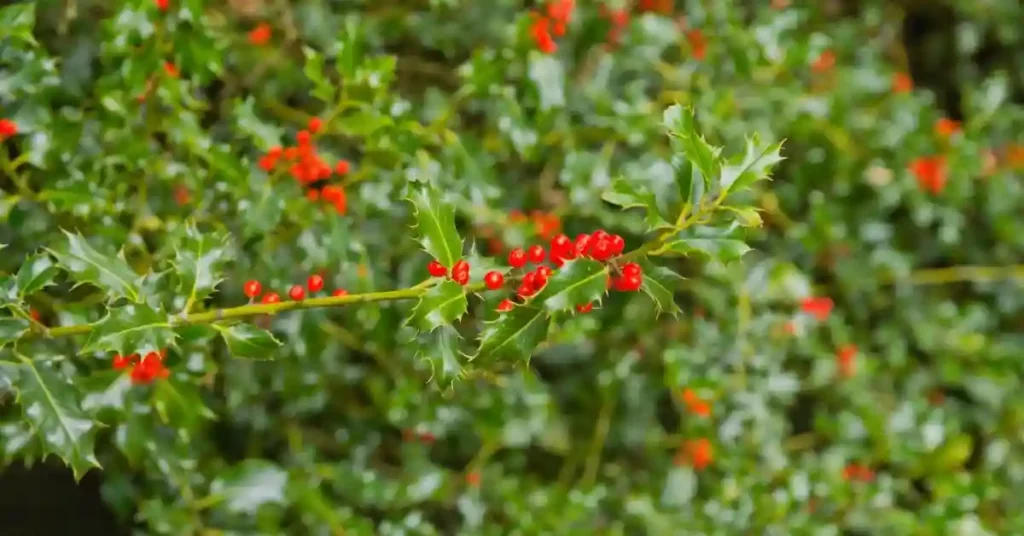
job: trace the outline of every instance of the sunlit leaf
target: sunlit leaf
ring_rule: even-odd
[[[413,204],[415,220],[414,230],[419,241],[427,253],[447,268],[451,268],[462,256],[463,241],[459,234],[455,225],[455,210],[452,204],[444,202],[438,192],[430,188],[418,188],[413,190],[409,197],[409,201]]]
[[[463,286],[453,281],[445,281],[431,288],[421,297],[408,318],[408,323],[421,331],[431,331],[440,326],[452,323],[464,315],[468,306],[468,301]]]
[[[214,328],[218,331],[225,342],[232,356],[239,358],[262,360],[273,359],[275,350],[281,346],[281,342],[269,332],[247,323],[241,323],[229,326],[214,325]]]
[[[62,267],[66,270],[80,283],[89,283],[117,297],[123,297],[135,302],[141,301],[138,285],[138,276],[121,257],[113,257],[101,254],[91,247],[83,237],[65,231],[66,243],[51,251]]]

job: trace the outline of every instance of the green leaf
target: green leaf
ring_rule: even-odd
[[[17,39],[34,46],[38,44],[33,37],[33,33],[35,21],[35,3],[31,2],[23,2],[8,6],[0,9],[0,42],[8,38]]]
[[[54,283],[53,279],[59,271],[52,258],[48,255],[35,255],[24,262],[18,272],[16,279],[18,295],[22,297],[32,294]]]
[[[664,507],[671,508],[678,508],[686,505],[694,497],[697,487],[697,478],[692,469],[688,467],[677,467],[670,469],[667,475],[661,496],[661,502]]]
[[[697,130],[693,108],[676,104],[666,109],[663,113],[663,121],[673,142],[674,147],[681,150],[689,161],[706,177],[712,177],[716,175],[720,162],[719,158],[721,149],[708,143]]]
[[[303,47],[303,51],[306,61],[303,70],[306,77],[313,83],[314,87],[311,95],[321,101],[327,103],[333,103],[335,99],[335,86],[328,81],[324,76],[324,68],[325,62],[324,58],[320,53],[313,49],[308,47]]]
[[[626,208],[643,208],[645,212],[645,220],[649,229],[660,229],[672,226],[660,213],[656,195],[643,186],[636,186],[624,179],[617,179],[612,185],[611,189],[602,193],[602,198],[609,203]]]
[[[461,376],[463,370],[461,362],[460,342],[461,338],[456,330],[450,326],[444,326],[440,329],[422,334],[418,341],[419,345],[417,353],[417,357],[430,363],[432,372],[432,380],[450,383]]]
[[[641,288],[655,303],[658,314],[666,312],[675,317],[682,312],[674,300],[674,292],[683,280],[681,276],[667,268],[656,265],[646,258],[636,261],[643,269],[643,282]]]
[[[428,290],[420,299],[408,318],[407,323],[421,331],[431,331],[440,326],[449,324],[459,319],[467,312],[468,302],[463,286],[453,281],[445,281]]]
[[[46,451],[57,455],[72,469],[75,479],[79,480],[92,467],[101,467],[94,454],[95,435],[100,425],[81,409],[78,388],[61,378],[53,369],[25,358],[20,366],[18,386],[19,398],[25,419],[31,424],[34,432],[44,445]]]
[[[256,514],[262,506],[270,504],[283,504],[285,500],[285,490],[288,479],[287,473],[277,465],[265,460],[249,459],[227,470],[213,481],[210,488],[213,495],[222,499],[223,507],[232,512],[251,515]]]
[[[0,320],[0,348],[20,338],[29,328],[29,322],[20,318],[8,317],[2,317]]]
[[[742,159],[737,162],[735,157],[730,162],[722,166],[720,184],[723,192],[738,191],[747,188],[755,182],[769,177],[772,168],[784,159],[780,156],[781,142],[770,145],[764,145],[757,134],[746,139],[746,148]]]
[[[709,179],[695,166],[687,162],[683,165],[678,165],[676,171],[676,182],[680,189],[680,193],[685,199],[689,207],[699,207],[702,200],[709,186]]]
[[[94,326],[81,352],[106,351],[127,355],[134,353],[145,354],[149,352],[157,352],[175,344],[176,336],[171,324],[171,318],[165,313],[144,304],[134,304],[110,309],[106,317]]]
[[[547,338],[549,326],[549,316],[544,309],[530,303],[517,306],[511,311],[502,314],[495,320],[487,324],[481,334],[479,347],[477,353],[472,359],[483,357],[487,359],[518,359],[528,361],[533,349]]]
[[[237,358],[241,358],[261,360],[267,360],[275,358],[272,352],[281,346],[281,342],[274,337],[270,332],[247,323],[242,323],[229,326],[213,325],[213,327],[220,333],[232,355]]]
[[[121,257],[112,257],[101,254],[91,247],[82,236],[64,232],[68,242],[57,250],[51,251],[63,268],[67,271],[80,283],[89,283],[118,297],[124,297],[134,302],[141,302],[137,281],[138,276]]]
[[[736,234],[742,228],[735,222],[726,229],[707,227],[686,230],[675,234],[658,250],[649,255],[654,256],[680,255],[687,256],[695,254],[724,263],[728,263],[738,259],[752,249]]]
[[[607,270],[604,264],[588,259],[579,259],[565,263],[561,268],[554,271],[542,291],[533,299],[530,303],[541,303],[547,311],[554,312],[574,309],[576,305],[584,304],[599,300],[607,290]]]
[[[186,228],[184,236],[176,248],[174,264],[180,283],[180,290],[188,294],[188,303],[191,304],[203,300],[211,294],[222,279],[219,275],[226,260],[227,249],[226,247],[227,235],[221,231],[203,234],[191,225]]]
[[[426,252],[447,268],[450,268],[462,257],[463,241],[459,235],[455,223],[455,210],[453,204],[444,202],[437,191],[431,188],[415,189],[409,198],[414,207],[414,214],[416,221],[414,228],[420,242]]]

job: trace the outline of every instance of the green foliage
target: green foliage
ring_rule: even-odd
[[[77,480],[92,470],[121,529],[150,534],[921,534],[1024,534],[1021,362],[1024,260],[1024,37],[1020,2],[576,1],[562,36],[549,20],[555,51],[544,53],[542,16],[560,1],[222,1],[115,1],[20,2],[0,7],[0,453],[3,464],[62,463]],[[565,260],[530,297],[515,296],[531,269],[509,267],[508,251],[602,230],[622,236],[626,250],[604,263],[584,256]],[[426,272],[430,261],[469,264],[467,284]],[[614,289],[629,261],[643,271],[638,293]],[[288,289],[322,275],[324,288],[293,301]],[[492,269],[505,275],[505,288],[488,291],[483,280]],[[271,29],[267,43],[248,33],[264,22]],[[258,297],[242,291],[249,279],[262,283]]]

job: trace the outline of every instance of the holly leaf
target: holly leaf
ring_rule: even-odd
[[[431,188],[419,188],[414,190],[408,199],[413,204],[415,221],[414,229],[417,235],[417,239],[427,253],[447,268],[451,268],[462,256],[463,241],[459,234],[455,225],[455,209],[453,204],[444,202],[437,191]]]
[[[431,288],[421,297],[406,322],[421,331],[432,331],[438,327],[449,324],[459,319],[467,312],[468,302],[463,286],[453,281],[445,281]]]
[[[461,338],[456,330],[450,326],[444,326],[440,329],[422,334],[419,340],[417,355],[419,359],[427,361],[431,367],[432,375],[431,380],[435,379],[445,382],[451,382],[460,377],[463,371],[460,359],[460,352],[459,347]]]
[[[16,278],[17,292],[19,297],[23,297],[34,293],[52,284],[55,277],[59,270],[52,258],[48,255],[35,255],[24,262],[18,272]]]
[[[636,261],[643,270],[643,282],[641,288],[655,303],[658,316],[663,312],[667,312],[674,317],[679,315],[681,311],[674,299],[674,291],[683,280],[682,276],[667,268],[656,265],[646,258]]]
[[[560,268],[553,272],[543,290],[530,303],[541,303],[547,311],[552,312],[574,309],[576,305],[599,301],[607,290],[607,270],[603,264],[589,259],[578,259],[566,263]]]
[[[471,359],[482,357],[489,359],[519,359],[528,361],[533,349],[547,338],[549,326],[549,317],[544,308],[538,307],[532,303],[516,306],[510,311],[502,314],[495,320],[487,324],[480,335],[480,343],[477,353]]]
[[[739,259],[752,249],[742,239],[739,235],[742,226],[737,222],[733,222],[728,228],[700,227],[678,232],[671,236],[661,248],[649,255],[654,256],[670,256],[674,255],[689,256],[696,255],[724,263],[728,263]]]
[[[33,36],[33,32],[35,21],[35,5],[31,2],[19,3],[5,7],[0,8],[0,41],[10,38],[20,40],[30,45],[39,46]]]
[[[68,241],[56,250],[49,250],[57,259],[60,265],[80,283],[92,284],[105,291],[112,293],[116,297],[124,297],[136,303],[142,302],[137,282],[138,276],[120,256],[112,257],[101,254],[91,247],[82,236],[63,231]]]
[[[25,420],[31,425],[35,434],[41,441],[46,451],[57,455],[72,469],[75,479],[79,481],[89,469],[101,467],[94,453],[95,436],[100,425],[81,409],[78,388],[61,378],[52,368],[26,359],[19,365],[18,384],[19,399]]]
[[[270,332],[247,323],[241,323],[229,326],[213,325],[225,342],[233,357],[260,360],[274,359],[272,352],[282,345]]]
[[[612,184],[612,188],[601,195],[603,200],[626,209],[631,208],[641,208],[645,210],[645,220],[650,230],[671,227],[671,225],[661,214],[655,194],[641,185],[635,185],[624,179],[619,178]]]
[[[168,315],[145,304],[134,304],[110,309],[106,317],[92,327],[93,329],[81,352],[106,351],[127,355],[134,353],[145,354],[151,352],[157,352],[175,344],[176,335],[172,327],[171,319]]]
[[[189,225],[175,252],[174,264],[180,283],[180,290],[188,294],[188,304],[203,300],[213,292],[221,280],[219,273],[226,262],[227,236],[224,232],[201,233],[196,227]]]
[[[20,318],[8,317],[0,318],[0,349],[8,344],[20,338],[29,328],[29,321]]]
[[[667,129],[674,148],[680,150],[693,165],[706,177],[712,177],[716,175],[720,164],[720,157],[721,149],[708,143],[702,135],[698,132],[693,109],[676,104],[666,109],[663,113],[663,122]]]
[[[283,504],[285,500],[285,490],[288,479],[288,475],[283,469],[269,461],[257,459],[248,459],[226,470],[211,483],[210,489],[212,494],[223,499],[222,506],[232,512],[250,515],[256,514],[262,506],[269,504]]]
[[[733,190],[737,191],[747,188],[755,182],[769,177],[772,168],[784,159],[780,156],[781,143],[768,145],[761,142],[759,137],[756,133],[752,136],[747,138],[744,155],[740,158],[734,157],[722,167],[719,183],[723,192],[727,192]]]

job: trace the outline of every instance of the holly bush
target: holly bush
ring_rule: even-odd
[[[1006,534],[1024,532],[1023,363],[1024,259],[1024,8],[1013,0],[977,2],[626,1],[198,0],[79,0],[11,3],[0,9],[0,270],[0,447],[7,464],[63,463],[77,479],[93,474],[123,528],[151,534]]]

